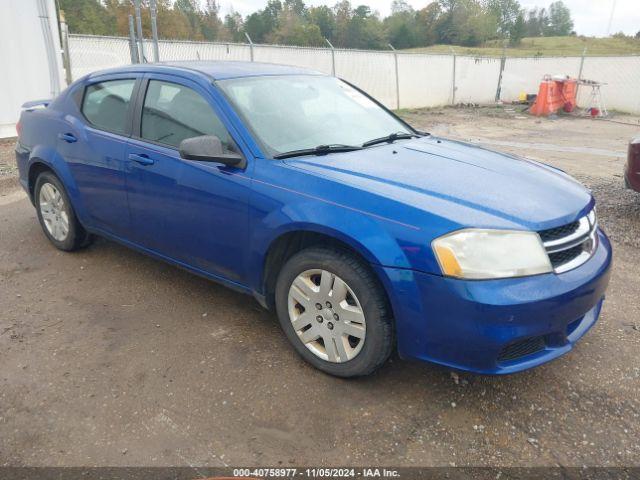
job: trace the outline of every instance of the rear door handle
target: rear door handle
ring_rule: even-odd
[[[60,133],[58,136],[58,138],[65,141],[69,143],[74,143],[78,140],[77,139],[74,134],[68,133]]]
[[[155,161],[144,154],[129,154],[128,157],[129,160],[134,161],[142,165],[151,165],[155,163]]]

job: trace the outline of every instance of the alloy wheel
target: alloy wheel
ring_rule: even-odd
[[[52,183],[44,183],[40,189],[39,196],[39,210],[48,233],[57,241],[62,242],[65,240],[69,232],[69,217],[64,200],[59,190]]]

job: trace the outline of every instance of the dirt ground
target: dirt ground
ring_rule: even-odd
[[[536,369],[509,377],[486,377],[452,372],[436,366],[393,359],[373,377],[345,381],[322,374],[301,361],[288,344],[272,316],[246,297],[108,241],[98,240],[90,248],[71,254],[56,251],[41,233],[33,207],[16,185],[10,142],[0,146],[0,284],[0,465],[98,466],[103,465],[173,465],[244,466],[248,465],[529,466],[639,466],[640,454],[640,196],[623,188],[621,173],[628,139],[640,132],[638,118],[618,117],[619,123],[575,119],[539,120],[505,109],[448,109],[432,111],[407,111],[402,114],[417,127],[442,135],[537,159],[565,169],[589,186],[597,197],[600,222],[611,237],[615,250],[614,271],[601,319],[570,354]]]

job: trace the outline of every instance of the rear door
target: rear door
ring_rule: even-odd
[[[126,236],[129,228],[129,216],[127,198],[125,187],[125,151],[128,138],[130,134],[133,105],[138,79],[135,75],[127,74],[101,77],[90,81],[81,93],[78,116],[65,116],[62,128],[58,135],[58,152],[64,157],[78,188],[78,194],[85,213],[87,226],[120,236]]]
[[[161,74],[146,74],[140,89],[133,126],[133,134],[127,148],[127,186],[132,229],[132,239],[137,243],[162,255],[236,283],[243,283],[247,251],[249,176],[250,161],[243,169],[215,163],[182,159],[177,149],[183,139],[204,135],[217,135],[226,147],[242,154],[237,135],[230,133],[211,94],[198,84],[183,77]]]

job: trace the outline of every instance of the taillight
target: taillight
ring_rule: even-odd
[[[20,121],[19,120],[16,124],[16,131],[19,138],[21,135],[21,130],[22,130]]]

